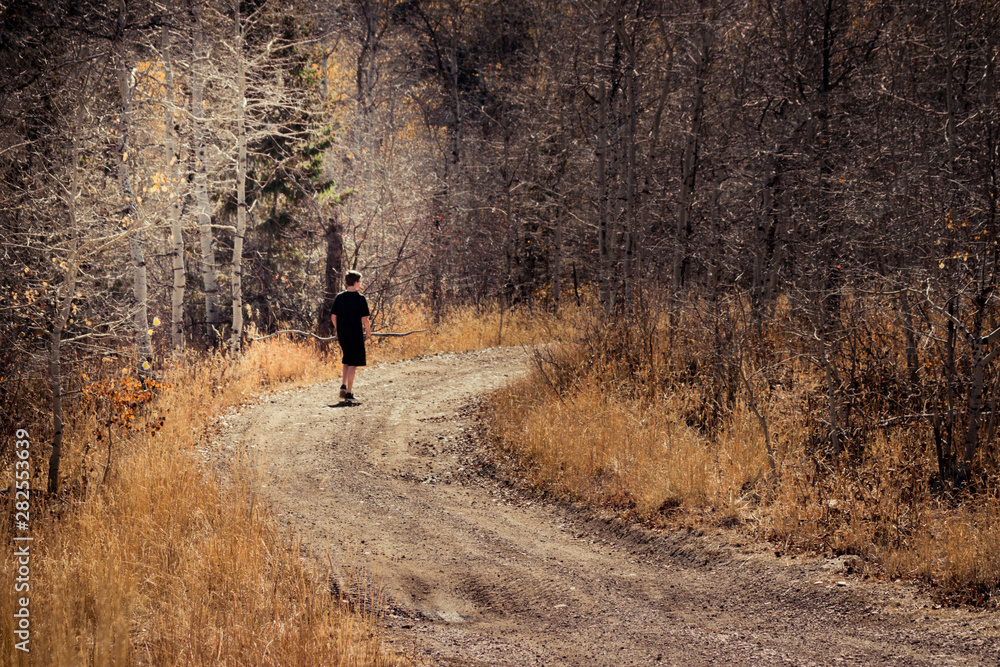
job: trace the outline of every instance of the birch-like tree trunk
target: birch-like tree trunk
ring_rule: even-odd
[[[133,86],[128,62],[123,48],[120,57],[118,77],[121,106],[117,136],[119,189],[124,202],[125,218],[129,226],[135,226],[135,230],[129,237],[129,246],[133,272],[133,292],[136,303],[136,310],[133,318],[139,362],[139,374],[146,375],[152,368],[152,347],[149,327],[147,273],[142,240],[142,221],[132,183],[131,161],[136,159],[130,143]],[[125,7],[123,3],[120,9],[124,18]]]
[[[200,3],[193,0],[190,5],[194,25],[193,44],[193,63],[191,74],[191,114],[194,157],[193,174],[196,219],[199,227],[205,307],[205,331],[208,341],[214,345],[217,336],[220,317],[217,303],[218,287],[215,275],[216,267],[214,240],[207,180],[206,147],[207,142],[204,94],[207,55],[204,46],[204,39]]]
[[[164,105],[164,146],[167,182],[167,191],[170,197],[169,214],[171,234],[172,283],[171,294],[171,323],[170,328],[172,348],[176,351],[182,350],[184,343],[183,320],[183,305],[186,283],[185,277],[183,232],[181,222],[180,169],[174,111],[175,100],[173,71],[170,52],[170,36],[168,26],[164,25],[161,31],[161,57],[163,62],[165,94]]]
[[[234,1],[237,71],[237,143],[238,147],[236,180],[237,190],[237,222],[233,245],[232,272],[232,321],[231,350],[233,354],[237,354],[241,348],[243,329],[242,270],[243,249],[247,220],[246,195],[247,141],[245,115],[246,107],[246,87],[243,26],[241,20],[239,0]]]

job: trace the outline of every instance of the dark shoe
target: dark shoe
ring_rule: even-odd
[[[346,392],[344,398],[345,401],[351,402],[356,400],[352,392]]]
[[[339,395],[340,399],[344,400],[345,399],[347,395],[347,391],[346,387],[347,386],[342,384],[340,388]]]

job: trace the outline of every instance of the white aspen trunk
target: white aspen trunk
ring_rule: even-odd
[[[200,5],[196,2],[191,2],[191,10],[195,25],[193,43],[194,59],[191,76],[192,136],[195,162],[193,172],[196,217],[199,229],[202,265],[201,270],[204,288],[206,336],[213,345],[218,334],[219,314],[217,302],[218,287],[215,275],[216,265],[211,213],[207,181],[204,92],[205,64],[204,40]]]
[[[142,241],[140,213],[131,180],[131,163],[135,158],[130,146],[132,86],[130,82],[131,72],[122,52],[119,67],[119,91],[122,105],[118,132],[117,146],[119,154],[118,171],[119,190],[124,201],[128,224],[137,227],[129,237],[129,245],[133,271],[133,292],[136,303],[136,310],[133,318],[140,369],[139,373],[145,375],[152,368],[152,346],[149,332],[147,274]]]
[[[137,308],[134,317],[134,325],[136,332],[140,368],[139,373],[146,376],[152,368],[152,348],[148,317],[148,300],[147,275],[143,249],[139,231],[135,231],[129,238],[130,251],[133,267],[133,291],[137,304]]]
[[[164,83],[165,87],[164,121],[165,143],[164,156],[166,167],[167,192],[170,198],[169,215],[171,234],[172,282],[171,297],[171,321],[170,330],[172,347],[176,351],[182,350],[184,343],[183,320],[183,305],[186,283],[185,277],[183,232],[181,223],[180,168],[175,125],[174,108],[175,101],[173,72],[170,53],[170,40],[169,29],[165,24],[161,31],[161,49],[165,75]]]
[[[231,350],[234,355],[240,352],[243,332],[242,269],[242,258],[247,215],[245,189],[247,154],[247,140],[245,122],[246,87],[245,76],[245,66],[243,50],[243,31],[239,8],[239,0],[234,2],[235,10],[236,48],[238,70],[237,77],[238,98],[237,103],[237,122],[238,144],[237,171],[237,224],[234,238],[232,268],[232,325]]]

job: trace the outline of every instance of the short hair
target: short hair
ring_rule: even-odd
[[[354,285],[358,282],[362,280],[362,273],[353,270],[346,273],[345,278],[345,284],[349,287]]]

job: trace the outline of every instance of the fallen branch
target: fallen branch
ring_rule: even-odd
[[[282,330],[263,336],[249,339],[253,341],[263,340],[277,335],[289,333],[294,334],[298,334],[312,337],[320,341],[330,341],[337,340],[337,336],[331,337],[321,337],[315,334],[309,332],[298,330]],[[374,337],[402,337],[417,333],[429,331],[425,329],[422,330],[415,330],[407,332],[377,332],[370,334]]]
[[[401,337],[410,335],[414,333],[427,332],[427,329],[423,329],[421,330],[415,330],[407,332],[377,332],[370,334],[374,337]]]

